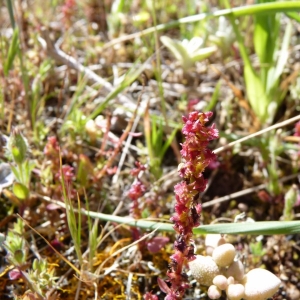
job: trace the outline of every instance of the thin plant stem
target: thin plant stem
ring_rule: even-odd
[[[161,73],[162,73],[161,67],[160,50],[159,41],[158,36],[157,23],[155,8],[155,0],[153,0],[151,9],[153,21],[155,26],[153,27],[155,28],[154,33],[155,42],[156,56],[156,74],[159,90],[159,92],[161,100],[162,112],[167,126],[168,128],[168,120],[166,114],[166,105],[164,95],[164,89],[163,89]]]
[[[294,117],[279,123],[275,124],[264,129],[249,135],[238,140],[232,142],[224,146],[218,148],[213,151],[216,155],[217,154],[223,151],[231,148],[237,144],[239,144],[250,139],[258,136],[275,129],[280,128],[300,120],[300,115]]]

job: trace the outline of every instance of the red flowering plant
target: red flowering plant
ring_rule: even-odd
[[[128,192],[128,196],[132,202],[130,209],[130,214],[133,218],[138,219],[142,218],[142,213],[140,208],[139,203],[140,198],[144,196],[147,190],[147,188],[143,182],[139,179],[140,174],[146,170],[146,166],[142,165],[139,161],[135,162],[136,167],[131,171],[131,175],[135,177],[135,181],[132,184]],[[169,238],[162,236],[156,236],[144,241],[139,243],[139,246],[142,247],[146,246],[150,253],[156,253],[160,251],[165,245],[165,244],[169,242]],[[138,228],[132,227],[132,234],[135,240],[141,239],[143,235]],[[148,292],[147,297],[150,297]],[[151,295],[154,297],[156,296]]]
[[[131,216],[137,219],[141,218],[141,212],[140,212],[138,199],[142,197],[146,191],[146,187],[143,183],[139,178],[140,173],[146,170],[146,167],[139,162],[138,161],[135,163],[136,167],[131,171],[131,175],[133,175],[136,179],[134,183],[132,184],[130,189],[128,193],[128,197],[132,200],[132,205],[130,209]]]
[[[203,113],[199,112],[191,112],[187,117],[183,117],[184,126],[182,132],[186,139],[182,146],[181,154],[184,161],[179,167],[179,172],[180,176],[183,180],[174,187],[176,203],[175,206],[175,213],[171,219],[174,224],[174,228],[178,235],[174,244],[175,252],[171,257],[171,261],[167,275],[168,276],[167,283],[159,279],[158,282],[163,292],[167,293],[166,300],[177,300],[182,298],[189,285],[187,281],[187,276],[184,272],[184,268],[187,266],[188,262],[195,259],[192,237],[194,228],[200,225],[201,204],[197,200],[199,193],[204,192],[207,182],[203,176],[203,172],[208,165],[215,160],[215,155],[211,150],[207,148],[209,141],[218,138],[218,132],[214,124],[210,127],[204,127],[212,115],[212,112]]]

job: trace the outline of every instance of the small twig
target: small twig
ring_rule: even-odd
[[[132,285],[133,273],[131,272],[130,271],[127,278],[126,291],[127,296],[126,300],[130,300],[131,298],[131,289]]]
[[[78,283],[75,296],[74,300],[78,300],[80,296],[80,294],[82,282],[83,281],[79,280]]]
[[[33,234],[31,234],[31,241],[30,248],[31,250],[38,260],[41,260],[41,255],[39,253],[38,247],[37,247],[35,239]]]
[[[49,32],[44,26],[41,30],[41,33],[42,37],[39,37],[39,40],[42,45],[46,50],[49,56],[58,61],[86,75],[87,78],[95,83],[99,83],[109,92],[113,90],[113,86],[108,82],[88,68],[84,66],[80,63],[73,57],[67,54],[54,45],[53,44],[50,38]]]
[[[61,254],[52,246],[50,242],[37,231],[24,219],[18,214],[17,216],[24,222],[26,226],[27,226],[35,233],[42,238],[53,251],[66,263],[78,274],[81,275],[81,273],[79,269],[78,269],[70,262]]]

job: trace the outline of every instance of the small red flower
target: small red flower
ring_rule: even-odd
[[[131,175],[132,175],[137,178],[136,179],[134,183],[131,186],[128,192],[128,197],[132,200],[132,204],[130,208],[130,210],[131,216],[137,219],[141,217],[141,212],[139,206],[138,199],[142,197],[145,193],[147,189],[143,182],[138,178],[140,173],[141,172],[145,170],[146,170],[146,166],[142,165],[140,162],[136,161],[135,163],[136,167],[131,171]]]
[[[138,176],[141,171],[145,171],[146,170],[146,166],[141,164],[139,161],[137,161],[135,162],[136,168],[132,169],[130,173],[131,173],[132,176],[137,177],[138,177]]]
[[[145,186],[142,182],[138,180],[138,181],[132,184],[130,189],[128,193],[128,197],[132,200],[136,200],[143,196],[143,195],[146,191],[146,187]]]
[[[74,168],[68,165],[63,165],[61,169],[56,175],[56,177],[60,179],[61,181],[61,174],[62,174],[64,179],[66,183],[68,183],[72,182],[72,181],[74,177]]]

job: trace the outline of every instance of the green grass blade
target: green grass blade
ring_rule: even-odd
[[[12,0],[6,0],[7,7],[9,14],[11,24],[13,29],[15,28],[15,22],[13,10]]]
[[[276,82],[279,78],[283,72],[285,66],[289,56],[288,48],[289,49],[290,42],[292,35],[292,22],[288,22],[283,39],[279,58],[277,63],[273,80],[273,82]]]
[[[201,226],[193,230],[195,234],[208,233],[236,234],[262,235],[285,234],[285,235],[296,234],[300,233],[300,221],[261,221],[263,222],[245,223],[240,223],[218,224]]]
[[[18,28],[15,28],[13,34],[12,39],[8,52],[7,58],[4,64],[4,69],[3,69],[5,76],[8,76],[8,74],[10,70],[12,67],[15,57],[18,52],[19,46],[19,32]]]
[[[156,157],[161,157],[161,152],[163,145],[163,136],[164,134],[162,120],[157,118],[155,126],[157,126],[157,137],[154,145],[156,153]]]
[[[154,152],[155,154],[155,148],[158,136],[157,129],[157,118],[154,114],[151,119],[151,145],[152,149],[154,149],[153,153]]]
[[[94,259],[96,255],[97,246],[98,228],[98,218],[94,223],[91,230],[90,229],[89,240],[89,259],[90,269],[92,270],[94,262]]]
[[[82,217],[80,203],[79,195],[77,192],[78,210],[78,219],[76,223],[76,216],[73,212],[74,216],[71,216],[74,218],[75,222],[74,224],[76,225],[77,222],[77,227],[75,232],[77,233],[76,239],[77,241],[77,246],[75,246],[75,248],[77,247],[77,253],[80,264],[82,264],[82,260],[81,243],[81,231]],[[70,203],[71,205],[71,200]]]
[[[262,82],[259,77],[256,73],[251,66],[245,64],[244,69],[244,75],[247,93],[247,96],[252,108],[257,116],[258,116],[259,120],[263,123],[266,118],[268,113],[267,108],[269,103],[269,99],[267,95],[264,87]]]
[[[82,103],[82,102],[87,100],[88,98],[89,97],[85,97],[83,101],[79,101],[80,97],[82,96],[87,85],[87,80],[84,78],[80,78],[76,87],[76,90],[72,97],[72,99],[64,118],[66,121],[68,117],[76,108],[77,110]]]
[[[80,265],[82,265],[81,240],[81,218],[82,208],[81,210],[79,206],[78,222],[76,219],[76,216],[74,207],[73,207],[71,199],[69,197],[64,177],[62,169],[62,164],[60,160],[61,166],[60,164],[61,182],[62,190],[63,194],[63,198],[65,203],[66,209],[67,221],[71,236],[74,243],[74,246]]]
[[[128,72],[121,84],[117,86],[114,90],[111,91],[100,105],[98,105],[90,116],[91,119],[93,119],[97,116],[104,110],[111,100],[117,97],[119,93],[120,93],[126,88],[135,80],[140,76],[152,59],[152,57],[150,57],[146,62],[142,64],[142,66],[136,69],[133,69]]]
[[[300,15],[295,12],[287,12],[286,14],[289,18],[293,19],[298,22],[300,23]]]
[[[240,33],[239,29],[235,21],[235,18],[233,14],[229,14],[228,17],[231,23],[235,33],[238,43],[241,56],[244,62],[244,75],[248,99],[254,111],[261,121],[263,122],[266,116],[267,108],[269,101],[265,92],[265,87],[261,81],[261,80],[253,68],[242,37]],[[229,3],[227,0],[226,3],[227,7],[229,7]]]
[[[237,234],[260,235],[287,234],[296,234],[300,233],[300,221],[262,221],[264,222],[244,223],[227,223],[208,225],[203,225],[193,230],[194,234],[206,234],[210,233],[229,234]],[[90,212],[82,210],[82,213],[88,215],[93,218],[120,223],[131,226],[142,228],[148,230],[152,230],[157,229],[160,231],[171,232],[175,232],[173,228],[173,224],[162,223],[144,220],[135,220],[131,218],[127,217],[122,217],[100,213],[94,212]]]
[[[274,54],[276,47],[276,42],[278,38],[278,32],[280,21],[276,14],[270,14],[266,16],[264,15],[259,15],[255,16],[254,29],[254,34],[253,38],[255,50],[256,54],[258,55],[261,66],[268,69],[268,68],[272,67],[272,63],[274,59]]]
[[[161,156],[161,158],[162,160],[167,150],[170,146],[171,145],[174,138],[176,134],[180,127],[179,126],[175,128],[174,129],[164,144],[160,154]]]
[[[204,110],[205,112],[212,111],[217,103],[219,95],[221,84],[221,80],[219,80],[215,87],[215,88],[210,101],[207,106]]]

